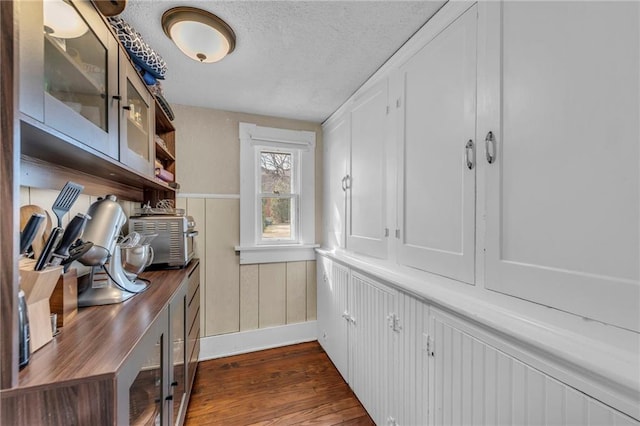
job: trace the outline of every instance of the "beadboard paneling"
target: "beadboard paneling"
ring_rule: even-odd
[[[434,313],[431,318],[430,332],[434,342],[434,376],[430,391],[433,416],[430,423],[444,426],[460,424],[475,425],[586,425],[591,426],[614,425],[640,425],[637,421],[554,379],[462,331],[447,322],[446,318]]]

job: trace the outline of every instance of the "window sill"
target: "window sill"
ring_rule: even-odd
[[[315,260],[315,248],[319,248],[319,244],[297,244],[293,245],[272,245],[250,246],[236,246],[235,250],[240,253],[240,264],[273,263]]]

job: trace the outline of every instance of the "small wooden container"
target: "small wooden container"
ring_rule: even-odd
[[[20,287],[25,294],[29,319],[31,343],[31,353],[36,351],[47,343],[53,339],[52,331],[49,302],[50,297],[62,272],[63,267],[61,266],[47,268],[41,271],[34,271],[35,260],[25,259],[20,261],[19,269],[20,275]]]
[[[77,306],[78,295],[77,274],[77,270],[74,268],[61,275],[58,280],[49,301],[51,313],[57,314],[57,327],[62,327],[68,324],[76,315],[78,311]]]

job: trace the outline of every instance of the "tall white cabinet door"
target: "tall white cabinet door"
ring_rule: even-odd
[[[488,154],[480,150],[486,182],[479,196],[484,204],[485,227],[485,286],[493,290],[636,331],[640,330],[640,34],[640,2],[510,2],[481,2],[482,53],[479,57],[479,138],[492,133],[487,139]]]
[[[349,156],[350,135],[349,114],[345,114],[334,120],[327,126],[323,127],[323,169],[324,197],[323,201],[324,235],[324,245],[331,249],[345,247],[345,240],[346,184],[347,168]]]
[[[389,326],[389,315],[394,312],[396,292],[389,288],[353,271],[351,275],[350,298],[350,307],[351,323],[349,329],[349,384],[376,424],[381,425],[387,424],[387,420],[391,413],[393,396],[394,382],[392,372],[394,348],[393,343],[393,331]]]
[[[324,257],[318,257],[318,308],[317,315],[319,338],[319,342],[344,379],[348,381],[348,324],[349,269],[335,263]]]
[[[351,138],[350,169],[348,183],[348,215],[349,221],[347,241],[347,248],[353,251],[380,258],[386,257],[386,240],[385,236],[386,212],[386,147],[388,136],[388,81],[385,79],[357,97],[351,112]]]
[[[473,6],[425,46],[400,69],[403,82],[403,103],[400,127],[402,148],[399,183],[401,196],[399,218],[401,230],[398,258],[400,263],[473,284],[475,280],[474,268],[475,258],[475,141],[476,97],[476,48],[477,6]]]

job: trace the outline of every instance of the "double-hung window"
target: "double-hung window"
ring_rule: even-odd
[[[240,193],[240,245],[236,248],[240,253],[240,263],[258,263],[309,260],[314,259],[315,235],[315,186],[314,182],[315,168],[315,132],[263,127],[248,123],[240,123],[239,130],[241,147],[240,152]]]

